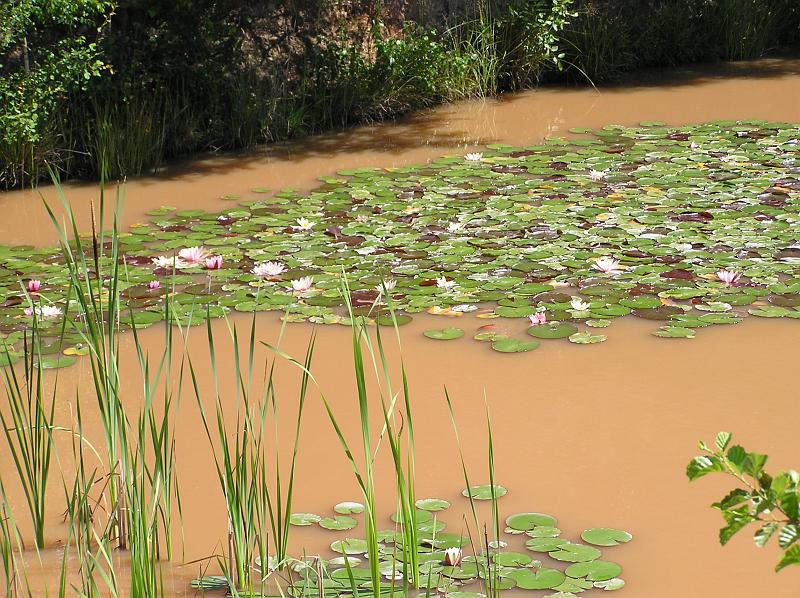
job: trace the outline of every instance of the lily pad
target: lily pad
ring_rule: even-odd
[[[463,329],[457,328],[446,328],[439,330],[427,330],[423,333],[426,337],[437,340],[451,340],[461,338],[465,334]]]
[[[476,485],[462,491],[462,495],[475,500],[490,500],[504,496],[509,492],[505,487],[498,485],[485,484],[483,485]]]
[[[598,546],[614,546],[620,543],[627,543],[632,539],[632,535],[625,531],[612,528],[594,528],[583,531],[581,538],[586,542]]]

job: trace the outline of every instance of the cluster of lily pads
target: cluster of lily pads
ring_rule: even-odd
[[[149,212],[151,220],[119,236],[125,272],[123,297],[137,327],[161,321],[164,298],[171,298],[173,318],[191,324],[228,313],[278,310],[289,320],[332,324],[349,322],[340,280],[346,273],[353,307],[381,324],[406,323],[419,311],[457,318],[473,311],[481,318],[505,318],[515,329],[511,334],[490,323],[475,336],[503,352],[527,351],[537,347],[541,339],[567,339],[576,343],[595,343],[607,338],[598,330],[627,314],[657,322],[656,336],[691,339],[701,327],[738,323],[747,315],[771,318],[800,318],[800,127],[795,124],[754,121],[721,121],[673,128],[654,121],[631,127],[611,125],[595,131],[575,128],[573,138],[554,138],[524,148],[490,144],[482,154],[445,157],[417,167],[350,169],[322,179],[323,185],[310,192],[253,190],[253,197],[225,196],[238,204],[217,213],[166,207]],[[21,336],[34,308],[43,320],[57,321],[65,307],[67,279],[59,251],[53,248],[0,247],[0,332],[12,349],[1,360],[14,361]],[[464,335],[461,328],[449,326],[426,334],[433,339],[452,339]],[[41,281],[35,290],[25,292],[28,281]],[[388,303],[398,317],[390,317]]]
[[[417,500],[416,520],[418,544],[416,551],[419,580],[418,588],[411,588],[403,575],[405,554],[402,544],[406,537],[397,528],[378,532],[381,581],[380,595],[444,595],[450,598],[485,598],[487,586],[497,590],[543,590],[545,598],[572,598],[590,589],[619,590],[626,583],[619,576],[623,568],[615,562],[601,559],[603,550],[630,541],[633,537],[626,531],[610,528],[592,528],[582,532],[580,541],[573,542],[563,537],[554,516],[536,512],[517,513],[506,517],[503,537],[483,545],[482,540],[471,537],[468,532],[447,532],[440,513],[450,507],[449,501],[438,498]],[[355,537],[334,540],[329,547],[336,556],[332,558],[308,557],[288,559],[289,575],[280,578],[289,581],[289,595],[299,597],[323,595],[327,598],[354,595],[353,582],[361,593],[372,594],[373,584],[370,569],[363,560],[368,550],[368,541]],[[335,515],[326,517],[311,513],[294,513],[291,518],[292,526],[318,526],[326,530],[345,531],[358,527],[356,515],[364,511],[364,506],[356,502],[342,502],[334,507]],[[507,490],[501,486],[480,485],[465,489],[463,495],[474,500],[490,500],[506,494]],[[227,580],[222,576],[204,576],[193,581],[193,586],[209,590],[227,588]],[[394,523],[400,526],[401,514],[391,516]],[[280,571],[279,564],[271,563],[270,571]],[[516,550],[509,545],[516,542],[521,546]]]

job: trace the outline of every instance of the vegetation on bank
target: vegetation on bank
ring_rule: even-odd
[[[584,83],[610,80],[631,69],[702,61],[754,58],[800,39],[800,8],[791,0],[535,0],[465,0],[457,13],[444,15],[439,2],[416,3],[414,14],[366,0],[345,5],[335,0],[298,0],[287,3],[247,3],[240,0],[167,2],[156,0],[0,0],[0,187],[29,185],[45,174],[44,161],[56,166],[64,177],[96,177],[105,170],[113,177],[141,174],[173,157],[204,151],[230,150],[390,117],[433,104],[533,86],[545,77]]]

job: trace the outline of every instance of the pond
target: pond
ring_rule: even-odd
[[[610,528],[628,531],[634,539],[602,549],[602,559],[621,564],[627,594],[655,598],[691,595],[796,595],[798,571],[771,572],[779,555],[776,545],[757,550],[745,534],[721,548],[716,535],[722,519],[709,505],[728,490],[723,479],[689,485],[684,471],[700,440],[729,429],[745,445],[771,455],[770,467],[792,467],[796,402],[792,374],[799,329],[793,319],[797,256],[736,255],[737,249],[787,251],[797,242],[797,190],[790,185],[792,163],[763,164],[763,152],[778,151],[782,160],[797,152],[792,143],[800,117],[800,61],[768,60],[719,68],[677,72],[610,89],[549,89],[440,108],[396,124],[360,128],[238,156],[214,157],[168,168],[163,174],[127,182],[123,228],[166,218],[173,234],[127,245],[130,255],[149,255],[159,242],[168,243],[162,253],[191,245],[183,237],[201,215],[183,210],[236,211],[240,202],[302,201],[319,176],[329,177],[324,194],[368,168],[395,169],[367,180],[368,185],[410,195],[406,200],[436,206],[439,228],[415,232],[432,236],[411,260],[428,259],[440,246],[459,249],[463,213],[481,222],[478,232],[488,230],[476,196],[487,176],[514,177],[511,182],[556,196],[583,187],[588,199],[616,217],[603,244],[567,229],[569,216],[594,222],[599,214],[559,208],[525,226],[544,227],[540,245],[549,246],[548,230],[567,235],[569,282],[533,302],[545,290],[537,286],[566,274],[525,266],[508,287],[488,288],[462,252],[445,254],[450,267],[392,271],[398,304],[414,318],[398,329],[413,408],[417,497],[447,500],[451,508],[436,514],[452,533],[465,533],[473,518],[445,392],[451,399],[471,484],[488,484],[487,407],[491,415],[493,478],[509,492],[496,501],[501,517],[534,511],[559,518],[555,525],[538,525],[541,539],[557,524],[562,537],[577,543],[585,529]],[[166,573],[167,595],[195,595],[190,580],[220,572],[210,555],[226,553],[227,518],[211,448],[189,380],[173,417],[182,524],[171,531],[177,550]],[[333,518],[336,503],[364,500],[314,384],[303,416],[293,510]],[[702,205],[702,192],[720,193],[726,179],[678,180],[695,199],[672,205],[662,196],[692,165],[685,163],[631,185],[620,165],[651,153],[649,134],[686,154],[703,154],[702,165],[733,155],[712,168],[719,172],[758,162],[767,172],[748,171],[756,189],[726,199],[729,203],[767,193],[756,213],[743,205]],[[312,372],[348,440],[361,433],[348,325],[318,326]],[[75,420],[76,396],[83,397],[83,431],[91,447],[103,445],[103,425],[90,400],[94,391],[87,357],[47,375],[49,385],[58,376],[55,423],[67,427]],[[4,245],[54,246],[57,237],[32,191],[4,194],[0,238]],[[43,566],[29,550],[25,565],[33,588],[55,587],[66,530],[61,480],[51,483]],[[233,412],[236,404],[229,324],[245,335],[260,298],[277,295],[268,288],[254,299],[255,309],[233,309],[230,320],[211,320],[225,406]],[[302,361],[313,326],[307,322],[281,326],[281,302],[256,316],[258,338]],[[289,465],[300,371],[281,359],[273,381],[281,401],[277,417],[282,467]],[[598,261],[642,233],[620,216],[633,207],[662,208],[645,226],[676,225],[646,245],[646,256],[630,253],[612,268],[597,268]],[[323,530],[317,525],[291,528],[290,553],[336,555],[326,547],[342,537],[364,538],[364,515],[354,514],[356,529]],[[295,280],[308,269],[322,293],[301,298],[306,305],[336,288],[335,280],[319,274],[324,251],[298,257],[303,241],[265,256],[284,261]],[[197,363],[196,384],[208,414],[214,413],[214,385],[205,330],[192,326],[185,346]],[[379,528],[391,527],[390,515],[396,510],[395,471],[385,439],[375,467]],[[141,407],[142,387],[133,334],[120,336],[122,401],[133,414]],[[538,160],[555,148],[543,140],[562,137],[571,152],[608,124],[637,129],[608,129],[600,152],[592,152],[575,175],[559,156]],[[419,189],[421,179],[451,170],[466,188],[461,207]],[[246,264],[243,279],[209,282],[217,296],[235,292],[224,284],[261,285],[249,266],[267,260],[228,257],[253,231],[242,229],[233,246],[218,244],[226,263]],[[407,280],[432,272],[462,288],[438,288],[437,302],[410,304]],[[334,207],[313,202],[308,207],[338,229],[323,237],[319,224],[312,247],[373,233],[339,225]],[[86,203],[98,194],[93,185],[64,185],[84,232],[90,227]],[[676,229],[690,236],[678,266],[668,260],[647,270]],[[560,571],[572,563],[524,548],[529,536],[505,535],[509,548]],[[540,334],[526,317],[546,313],[549,335],[560,336],[563,321],[585,334],[576,342]],[[254,217],[277,218],[276,233],[290,239],[304,234],[292,214],[267,211]],[[160,324],[136,332],[143,349],[156,356],[165,342]],[[402,375],[393,329],[381,327],[395,385]],[[27,535],[24,498],[16,485],[5,482],[18,520]],[[58,436],[59,470],[71,481],[71,441]],[[666,314],[670,320],[626,315],[687,305],[709,309]],[[491,351],[505,337],[539,345],[527,352]],[[305,318],[342,317],[342,305],[316,304],[326,312],[299,312]],[[470,246],[508,256],[514,244],[495,247],[497,234]],[[751,123],[713,125],[662,132],[663,128],[741,118]],[[405,174],[415,178],[410,185],[395,174],[444,155],[454,157]],[[353,251],[346,257],[352,273],[371,256]],[[14,463],[4,456],[0,464],[3,480],[15,479]],[[259,376],[272,352],[260,344],[256,351]],[[561,584],[537,585],[546,589],[516,593],[545,597]],[[504,216],[492,230],[513,230],[519,223]],[[496,209],[521,201],[510,188]],[[480,503],[477,517],[491,523],[490,504]],[[697,338],[656,338],[660,326],[682,332],[667,335]],[[376,437],[383,422],[377,407],[370,415]],[[297,298],[279,274],[280,294]],[[254,218],[232,214],[226,228]],[[591,304],[585,308],[569,304],[575,295]],[[722,257],[711,250],[724,234]],[[788,179],[768,190],[763,180]],[[368,226],[386,226],[377,212]],[[709,218],[723,220],[720,229],[709,228]],[[725,282],[721,269],[742,278]],[[377,286],[388,278],[376,266]],[[586,164],[597,164],[596,175],[586,174]],[[594,295],[577,291],[610,286]],[[623,210],[607,196],[618,193]],[[647,146],[641,151],[620,136]],[[376,282],[361,272],[352,279]],[[597,336],[606,342],[579,342]],[[480,151],[481,160],[463,159]],[[138,286],[154,277],[142,274]]]

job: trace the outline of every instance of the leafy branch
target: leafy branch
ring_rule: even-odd
[[[748,452],[740,445],[729,446],[733,435],[727,432],[721,432],[716,436],[713,450],[701,441],[698,446],[705,453],[691,460],[685,471],[691,482],[710,473],[723,473],[735,478],[739,485],[711,506],[720,510],[726,523],[719,533],[720,544],[724,545],[737,533],[751,524],[759,524],[753,539],[757,546],[762,548],[777,532],[778,544],[784,550],[783,555],[776,567],[777,572],[790,565],[800,565],[800,488],[800,474],[792,469],[773,476],[764,470],[768,455]]]

